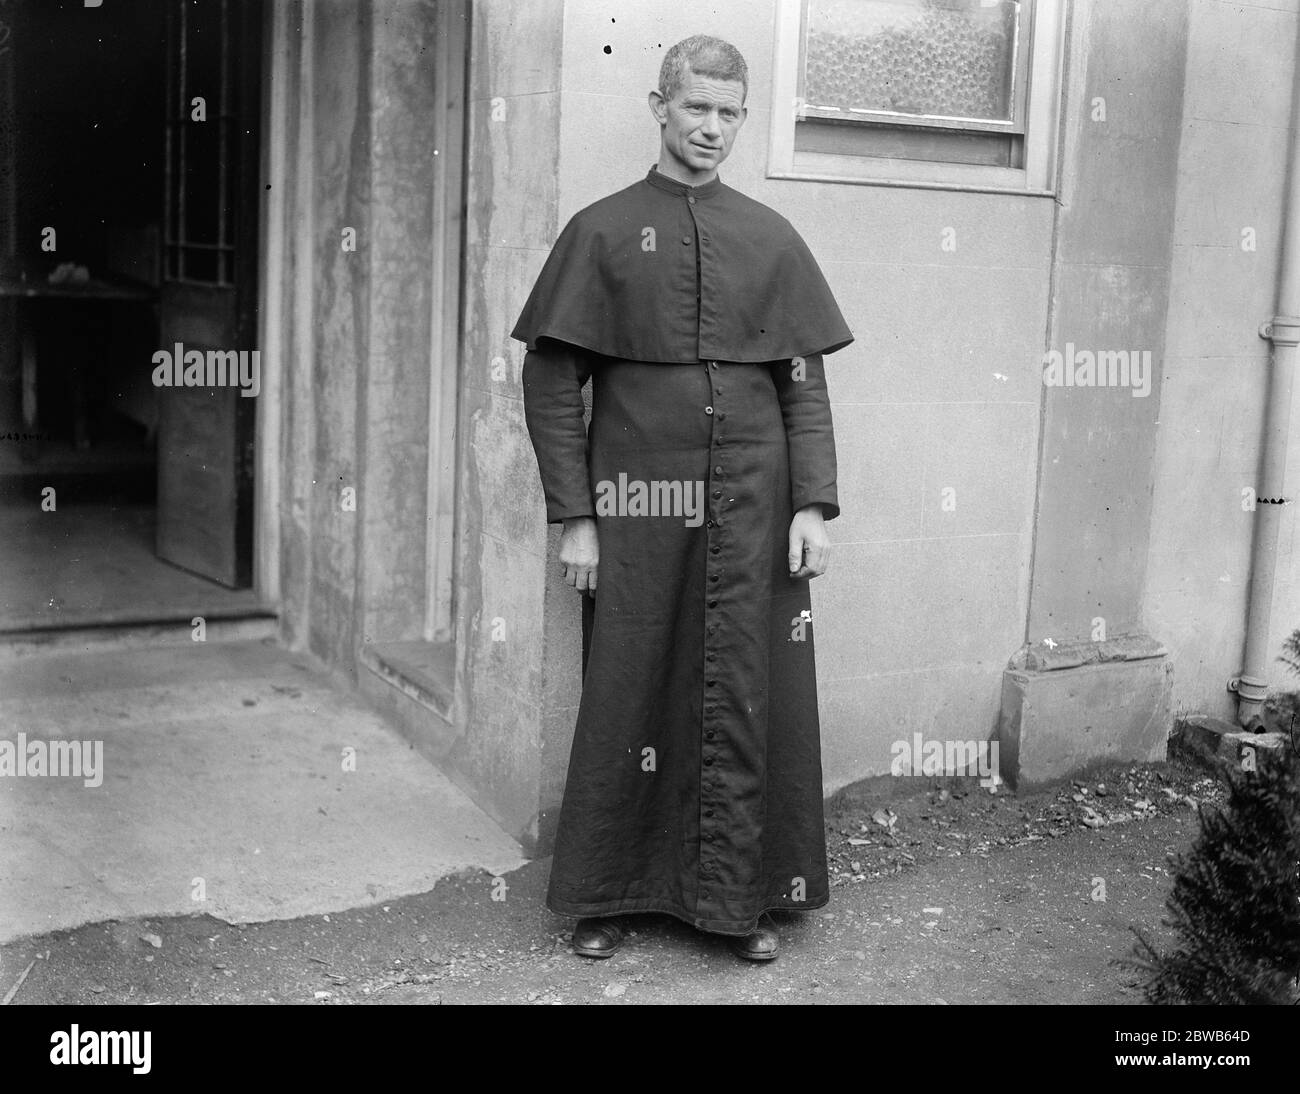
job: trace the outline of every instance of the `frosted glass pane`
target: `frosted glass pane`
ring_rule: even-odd
[[[1015,36],[1020,4],[1015,0],[808,0],[803,100],[809,105],[847,110],[852,108],[1011,121],[1011,94],[1015,55]]]

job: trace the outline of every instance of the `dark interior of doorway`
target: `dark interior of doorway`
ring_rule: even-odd
[[[240,615],[257,607],[251,588],[233,589],[163,561],[156,552],[159,390],[152,385],[152,355],[160,346],[158,301],[162,273],[167,35],[157,0],[117,0],[90,10],[79,0],[5,3],[11,69],[5,106],[12,135],[4,151],[10,178],[0,274],[10,289],[0,301],[0,404],[0,631]]]

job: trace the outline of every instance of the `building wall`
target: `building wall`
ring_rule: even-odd
[[[1296,11],[1226,5],[1214,0],[1135,6],[1115,0],[1076,0],[1068,32],[1061,188],[1053,197],[767,179],[775,0],[723,0],[707,9],[584,0],[475,0],[471,35],[462,352],[460,356],[455,595],[456,695],[440,760],[514,836],[544,850],[554,829],[580,690],[579,602],[562,583],[521,405],[522,346],[508,335],[554,239],[573,212],[641,177],[658,156],[658,133],[645,101],[666,46],[694,32],[730,38],[750,61],[749,117],[722,178],[789,217],[811,245],[858,340],[827,361],[840,461],[841,518],[832,523],[832,571],[812,585],[827,791],[889,769],[892,742],[913,735],[984,739],[996,731],[1006,662],[1032,639],[1087,639],[1099,614],[1112,636],[1144,630],[1172,646],[1183,703],[1204,707],[1219,698],[1195,684],[1195,664],[1235,672],[1249,527],[1229,512],[1258,440],[1264,346],[1249,340],[1271,308],[1286,92]],[[375,621],[403,629],[401,607],[426,569],[401,498],[422,489],[422,454],[387,444],[390,422],[411,437],[418,412],[404,397],[427,364],[428,326],[405,319],[427,309],[418,253],[403,240],[428,230],[422,183],[430,162],[417,124],[428,99],[418,77],[430,3],[378,0],[372,4],[316,6],[300,118],[311,138],[309,178],[299,177],[293,250],[296,302],[285,388],[283,590],[287,632],[351,674]],[[1122,392],[1061,392],[1042,385],[1043,351],[1067,340],[1094,348],[1152,348],[1160,376],[1146,401]],[[1264,91],[1232,74],[1267,41],[1286,41]],[[337,227],[357,220],[374,232],[364,265],[337,252]],[[370,509],[348,520],[337,512],[337,483],[361,481]],[[1260,225],[1258,252],[1231,252],[1238,225]],[[1225,359],[1248,383],[1217,384]],[[1089,115],[1095,97],[1107,98],[1106,125]],[[1284,579],[1278,597],[1289,610],[1295,587]],[[1220,557],[1238,576],[1221,583]]]
[[[1025,645],[1008,668],[999,734],[1003,775],[1018,785],[1060,780],[1096,760],[1163,760],[1172,720],[1170,681],[1174,668],[1158,639],[1145,631],[1141,611],[1146,577],[1169,278],[1187,36],[1187,10],[1182,3],[1127,5],[1110,0],[1077,0],[1071,3],[1047,337],[1058,375],[1044,373],[1032,576]]]
[[[561,0],[539,0],[523,5],[501,0],[475,2],[471,36],[464,325],[461,367],[456,603],[462,738],[452,760],[479,789],[479,801],[527,846],[537,840],[547,801],[558,800],[572,727],[542,695],[576,696],[578,673],[570,645],[551,639],[550,628],[562,625],[555,589],[548,584],[548,538],[536,469],[524,422],[521,385],[522,355],[508,333],[560,227],[556,196],[559,156]]]
[[[1161,389],[1157,366],[1162,361],[1176,191],[1187,27],[1185,5],[1176,2],[1134,6],[1111,0],[1077,0],[1073,6],[1071,78],[1067,87],[1048,348],[1058,351],[1121,352],[1150,356],[1149,386],[1042,386],[1044,434],[1039,475],[1037,534],[1028,636],[1030,643],[1090,641],[1139,633],[1151,510],[1151,488]]]
[[[1175,661],[1174,692],[1176,711],[1232,716],[1234,704],[1224,682],[1241,671],[1254,514],[1242,508],[1242,490],[1256,488],[1268,380],[1269,344],[1258,336],[1259,325],[1274,315],[1297,26],[1297,4],[1190,0],[1190,29],[1170,280],[1171,284],[1153,496],[1149,575],[1144,604],[1148,628],[1168,646]],[[1300,622],[1294,506],[1282,509],[1270,644],[1273,650]],[[1292,462],[1300,456],[1300,445],[1292,441]],[[1290,684],[1280,672],[1273,682]]]

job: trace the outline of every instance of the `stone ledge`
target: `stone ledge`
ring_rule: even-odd
[[[1196,715],[1182,719],[1175,727],[1171,740],[1209,767],[1217,767],[1222,764],[1241,767],[1247,749],[1253,749],[1257,760],[1267,756],[1279,756],[1288,743],[1287,736],[1281,732],[1253,733],[1234,723],[1210,716]]]
[[[1042,642],[1026,645],[1013,656],[1008,665],[1008,670],[1038,672],[1065,670],[1088,664],[1133,661],[1165,657],[1168,650],[1159,642],[1150,636],[1142,634],[1131,634],[1100,641],[1082,640],[1068,641],[1047,646]]]

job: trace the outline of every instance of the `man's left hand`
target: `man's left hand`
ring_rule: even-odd
[[[830,542],[826,532],[821,507],[818,503],[804,507],[794,514],[789,531],[789,574],[792,579],[806,579],[825,574],[829,561]]]

